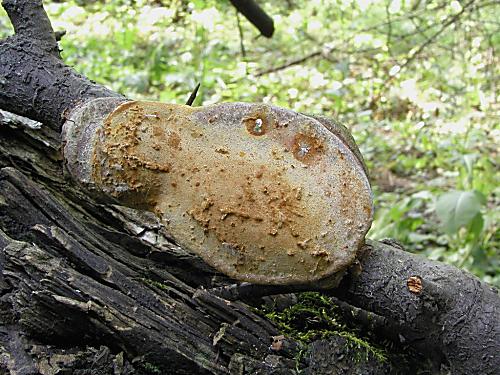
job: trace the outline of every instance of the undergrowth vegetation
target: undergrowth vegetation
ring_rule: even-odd
[[[500,264],[498,147],[500,139],[500,95],[498,91],[500,34],[500,7],[498,2],[486,0],[361,0],[260,2],[275,22],[276,30],[272,39],[263,38],[243,17],[238,17],[228,1],[175,0],[97,1],[74,0],[62,2],[44,2],[56,30],[67,31],[61,42],[65,61],[90,78],[130,97],[184,103],[197,83],[202,85],[194,106],[224,101],[242,101],[263,102],[300,111],[336,117],[350,128],[368,164],[374,189],[376,216],[369,237],[376,239],[391,237],[403,243],[408,250],[467,269],[491,284],[500,285]],[[11,33],[5,14],[0,12],[0,35]]]

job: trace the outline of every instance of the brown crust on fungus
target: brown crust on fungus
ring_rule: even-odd
[[[298,133],[293,140],[292,148],[292,152],[295,158],[300,161],[307,164],[311,163],[317,159],[325,151],[323,142],[313,135]]]
[[[357,158],[343,142],[320,123],[309,117],[270,106],[238,103],[195,108],[187,106],[145,102],[129,102],[117,107],[105,120],[99,132],[91,161],[92,182],[101,190],[127,205],[150,210],[161,217],[167,229],[178,242],[199,255],[208,263],[231,277],[256,283],[277,284],[294,284],[314,282],[342,272],[354,260],[372,220],[372,199],[368,180]]]

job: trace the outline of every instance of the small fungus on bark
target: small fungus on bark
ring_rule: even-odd
[[[411,276],[407,281],[407,286],[410,292],[416,294],[420,294],[422,290],[422,279],[418,276]]]

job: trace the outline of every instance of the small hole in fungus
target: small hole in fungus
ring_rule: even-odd
[[[309,163],[313,161],[324,152],[324,148],[323,144],[320,139],[313,135],[308,135],[300,133],[294,137],[293,142],[292,151],[295,158],[300,161],[304,163]]]
[[[256,117],[252,117],[244,118],[243,120],[249,133],[256,136],[260,136],[265,134],[267,129],[267,123],[265,119],[260,117],[254,116]]]

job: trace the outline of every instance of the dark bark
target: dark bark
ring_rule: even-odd
[[[357,324],[363,326],[381,336],[413,348],[422,353],[436,365],[449,363],[454,373],[494,373],[495,369],[500,368],[500,358],[497,354],[500,347],[500,307],[498,290],[479,281],[476,277],[454,267],[428,260],[422,257],[406,252],[401,248],[378,242],[369,241],[365,247],[357,265],[344,278],[337,288],[322,292],[336,297],[337,302]],[[239,300],[251,300],[261,295],[296,292],[304,290],[304,286],[295,287],[258,286],[245,283],[241,285],[220,288],[215,292],[224,298]],[[411,292],[409,285],[409,280],[416,277],[422,282],[422,290]]]
[[[361,272],[349,274],[332,293],[338,298],[365,310],[373,312],[390,320],[392,327],[396,328],[401,342],[416,348],[421,352],[434,357],[436,361],[448,361],[454,373],[493,373],[500,368],[500,358],[498,354],[500,346],[500,308],[498,290],[483,283],[471,274],[448,265],[432,261],[380,242],[369,242],[364,255],[360,260]],[[421,292],[411,292],[408,282],[411,277],[418,277],[422,283]]]
[[[179,249],[169,240],[152,217],[141,218],[140,214],[117,207],[104,208],[80,198],[66,186],[64,195],[75,194],[75,201],[66,201],[58,189],[51,191],[27,179],[25,175],[11,168],[2,169],[0,185],[2,208],[0,217],[2,257],[2,323],[10,325],[6,329],[9,334],[26,335],[41,345],[52,345],[59,348],[82,348],[86,345],[97,347],[104,345],[116,353],[123,351],[129,360],[142,356],[141,363],[153,363],[164,370],[175,367],[177,373],[224,373],[231,354],[237,351],[263,355],[267,352],[271,337],[278,332],[269,323],[235,302],[231,306],[209,293],[200,291],[194,297],[195,286],[209,286],[213,272],[197,259]],[[129,231],[137,233],[137,223],[148,226],[139,228],[143,240],[112,228],[121,222],[128,222]],[[217,344],[213,345],[213,335],[223,326],[222,322],[228,325],[225,335]],[[58,180],[51,182],[51,186],[65,186],[61,176],[50,176]],[[101,219],[91,219],[88,215],[90,211],[100,212]],[[156,237],[154,247],[147,244],[148,238]],[[225,357],[216,359],[222,352]],[[197,272],[186,272],[188,268]],[[16,361],[19,357],[12,353]]]
[[[423,362],[409,369],[396,361],[378,365],[371,357],[354,361],[363,352],[347,347],[339,336],[302,346],[290,339],[282,349],[271,350],[270,345],[278,329],[244,302],[224,299],[256,300],[260,295],[291,292],[297,289],[245,285],[228,290],[214,288],[228,285],[232,281],[208,267],[201,259],[178,246],[154,215],[114,205],[100,205],[68,180],[63,172],[59,129],[65,112],[81,101],[97,97],[120,95],[87,80],[64,65],[50,49],[39,47],[37,40],[25,40],[21,34],[0,42],[0,107],[43,122],[39,124],[0,111],[0,283],[0,368],[19,374],[55,373],[58,368],[70,373],[85,373],[90,364],[103,373],[233,373],[288,374],[300,368],[311,374],[344,373],[409,373],[447,365],[453,374],[494,374],[499,367],[500,331],[499,323],[500,301],[497,291],[463,271],[407,253],[396,247],[376,242],[369,242],[362,257],[337,289],[323,292],[336,296],[347,315],[356,313],[352,321],[394,341],[396,346],[408,346],[427,356],[434,367]],[[421,280],[421,287],[408,288],[408,279]]]
[[[39,0],[27,2],[22,1],[4,0],[3,4],[13,23],[17,33],[13,36],[0,41],[0,108],[37,120],[59,131],[67,111],[73,108],[80,102],[99,97],[122,97],[121,95],[91,81],[76,72],[62,62],[52,28]]]
[[[67,66],[57,57],[52,54],[48,54],[45,49],[39,47],[36,39],[25,39],[16,35],[0,42],[0,107],[27,117],[38,120],[58,131],[62,125],[66,111],[75,107],[78,103],[89,99],[106,96],[115,97],[122,96],[83,77]]]
[[[253,0],[230,0],[234,7],[250,21],[260,32],[264,36],[269,38],[273,36],[274,30],[274,24],[272,18],[268,16],[258,4]]]
[[[58,46],[56,42],[56,38],[49,19],[43,8],[42,0],[33,0],[28,3],[23,1],[9,0],[3,0],[2,4],[9,16],[16,34],[27,40],[36,40],[39,47],[44,47],[48,53],[60,58]]]

